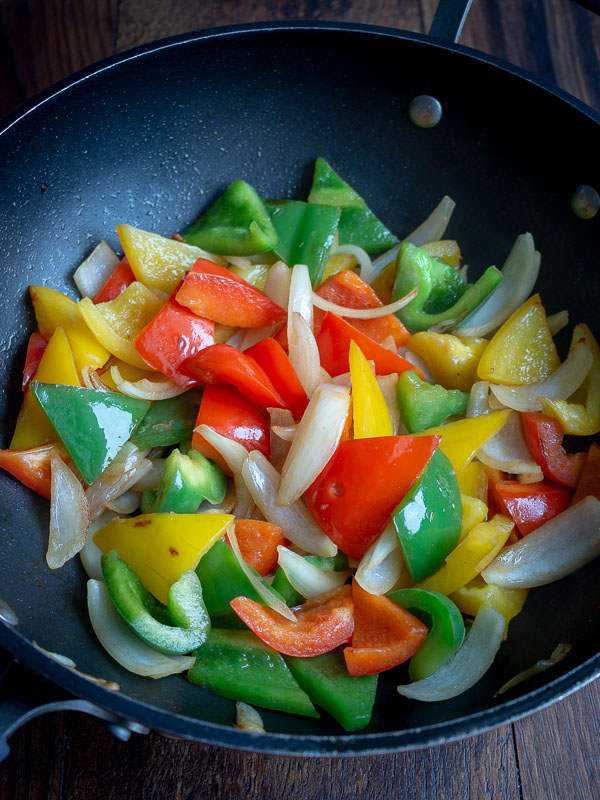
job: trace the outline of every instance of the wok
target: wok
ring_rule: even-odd
[[[322,155],[368,202],[377,215],[400,236],[415,227],[446,193],[458,202],[449,233],[459,241],[473,275],[503,260],[517,234],[530,230],[543,257],[539,287],[549,314],[568,307],[573,322],[586,321],[599,334],[598,220],[582,221],[571,213],[568,202],[575,187],[583,183],[599,188],[598,114],[556,88],[494,58],[454,44],[466,4],[441,3],[430,37],[391,29],[338,23],[251,24],[192,33],[136,48],[75,74],[33,99],[4,120],[0,129],[3,267],[0,322],[2,446],[7,447],[20,403],[20,371],[33,318],[25,293],[30,283],[44,283],[72,293],[72,270],[102,237],[118,250],[114,224],[123,221],[167,235],[181,229],[232,181],[242,177],[268,197],[306,197],[315,156]],[[261,710],[269,735],[249,734],[232,728],[234,703],[189,685],[181,675],[155,682],[124,672],[98,645],[87,617],[84,573],[77,558],[55,572],[46,567],[48,503],[0,473],[0,643],[7,653],[0,726],[6,738],[21,721],[51,708],[78,708],[105,718],[119,736],[149,728],[190,739],[257,751],[296,754],[367,754],[425,746],[465,736],[513,720],[564,696],[600,674],[600,656],[594,632],[600,626],[600,605],[596,599],[600,564],[594,563],[558,583],[532,591],[488,674],[466,694],[443,703],[417,704],[398,698],[393,677],[382,675],[373,721],[364,731],[344,735],[328,717],[315,721]],[[550,671],[497,699],[493,693],[509,678],[551,652],[559,641],[573,644],[570,654]],[[442,122],[427,131],[410,123],[406,106],[419,94],[433,94],[443,105]],[[80,671],[120,684],[114,692],[51,658],[33,644],[72,658]],[[15,675],[14,658],[30,672]]]

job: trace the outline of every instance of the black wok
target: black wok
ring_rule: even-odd
[[[72,270],[102,237],[118,249],[114,225],[123,221],[168,235],[183,228],[232,180],[243,177],[264,195],[305,197],[315,156],[323,155],[365,198],[391,229],[402,235],[423,219],[445,192],[458,202],[449,233],[459,241],[473,274],[504,258],[517,234],[530,230],[543,257],[539,286],[549,313],[570,308],[572,322],[585,321],[599,334],[598,220],[581,221],[569,211],[570,194],[581,183],[600,187],[598,148],[599,116],[572,98],[495,59],[443,41],[391,29],[336,23],[242,25],[180,36],[121,54],[58,84],[4,119],[0,133],[3,266],[0,321],[2,446],[7,447],[20,402],[20,376],[27,336],[34,326],[25,293],[29,283],[44,283],[72,293]],[[562,697],[600,674],[600,655],[594,633],[600,625],[598,562],[556,584],[533,591],[489,673],[465,695],[440,704],[415,704],[399,699],[391,676],[382,676],[373,722],[366,730],[346,736],[326,717],[317,722],[261,710],[269,735],[252,735],[233,729],[233,703],[191,686],[181,676],[154,682],[124,672],[98,645],[87,618],[84,573],[77,558],[56,572],[46,567],[48,503],[0,473],[0,644],[48,684],[28,675],[32,693],[45,702],[74,696],[70,706],[102,715],[126,736],[128,720],[178,736],[234,747],[291,754],[363,754],[423,746],[460,737],[515,719]],[[497,688],[516,673],[549,654],[558,642],[571,642],[572,650],[559,666],[500,698],[493,697]],[[409,100],[422,93],[436,95],[445,109],[439,126],[426,130],[413,126],[406,113]],[[20,694],[0,705],[0,726],[9,732],[32,703]],[[116,693],[55,662],[32,644],[71,657],[82,671],[120,684]],[[451,28],[440,15],[435,33],[451,40]]]

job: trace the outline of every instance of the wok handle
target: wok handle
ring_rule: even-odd
[[[8,740],[18,729],[31,720],[46,713],[65,711],[80,711],[103,720],[109,730],[116,738],[127,741],[132,732],[146,734],[150,732],[148,728],[134,721],[119,717],[90,702],[74,698],[42,677],[31,672],[19,664],[6,653],[0,650],[0,663],[4,656],[4,665],[0,671],[0,763],[10,754]]]
[[[469,12],[472,0],[440,0],[429,32],[430,36],[449,42],[458,42],[464,23]],[[574,0],[580,5],[600,15],[600,0]]]

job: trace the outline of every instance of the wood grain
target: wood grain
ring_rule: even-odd
[[[473,738],[435,748],[393,755],[340,759],[296,759],[243,753],[150,735],[134,735],[128,744],[114,740],[98,720],[71,713],[34,721],[12,738],[12,755],[0,767],[0,800],[124,799],[183,798],[244,798],[256,800],[302,797],[306,800],[350,800],[484,798],[536,800],[562,798],[589,800],[599,795],[600,684],[595,683],[569,698],[522,721]],[[0,113],[7,113],[19,102],[72,71],[112,53],[154,39],[204,27],[272,19],[314,19],[364,22],[426,33],[434,16],[437,0],[154,0],[0,0]],[[472,8],[460,42],[507,60],[554,82],[596,108],[600,108],[600,21],[590,12],[566,0],[479,0]]]

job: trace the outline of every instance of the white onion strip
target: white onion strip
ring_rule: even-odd
[[[278,548],[278,562],[292,586],[304,597],[308,600],[315,598],[344,584],[351,574],[351,570],[335,571],[325,571],[312,564],[300,555],[281,545]]]
[[[265,295],[282,308],[288,308],[290,289],[291,275],[291,271],[284,262],[278,261],[270,267],[265,286],[263,291]],[[277,324],[253,329],[246,329],[239,345],[239,349],[243,351],[247,349],[263,339],[273,336],[281,326],[281,322]]]
[[[241,553],[235,532],[235,525],[232,525],[228,531],[227,536],[232,549],[241,568],[255,590],[268,607],[274,610],[282,616],[291,621],[296,622],[297,618],[284,602],[275,593],[271,588],[245,561]]]
[[[289,359],[308,397],[311,397],[318,385],[322,382],[319,350],[312,330],[300,313],[295,311],[288,316],[288,337]]]
[[[374,595],[381,595],[391,590],[397,583],[405,568],[405,564],[394,525],[390,523],[384,530],[378,538],[368,549],[359,564],[355,574],[355,579],[364,590]]]
[[[271,431],[278,437],[284,441],[290,443],[293,441],[298,425],[296,424],[286,426],[272,426]]]
[[[290,316],[295,312],[299,313],[312,331],[313,325],[313,313],[312,286],[310,276],[307,265],[303,264],[296,264],[291,271],[291,277],[288,302],[288,338],[291,334],[290,323]]]
[[[114,519],[118,514],[108,509],[94,522],[90,524],[85,543],[79,554],[81,560],[88,577],[100,581],[104,580],[101,564],[101,559],[104,553],[93,540],[93,536],[95,533]]]
[[[119,258],[105,240],[101,240],[90,254],[79,266],[75,271],[73,279],[82,296],[94,297],[104,285],[119,263]]]
[[[337,552],[337,547],[321,530],[304,504],[300,500],[288,506],[278,506],[275,502],[280,483],[280,474],[259,451],[253,451],[245,461],[242,470],[242,476],[253,498],[266,520],[280,526],[284,532],[286,538],[298,547],[308,553],[323,556],[334,556]]]
[[[529,296],[537,280],[540,264],[540,255],[535,249],[532,235],[528,233],[518,236],[502,268],[502,280],[484,301],[453,330],[464,336],[474,336],[481,337],[500,327],[505,321]]]
[[[546,321],[552,337],[556,336],[560,331],[568,325],[569,321],[569,314],[567,310],[563,310],[547,317]]]
[[[242,478],[242,469],[244,462],[248,455],[246,448],[238,442],[223,436],[209,426],[202,424],[195,429],[206,441],[216,449],[225,461],[233,474],[236,493],[236,497],[232,512],[237,517],[246,519],[251,517],[254,507],[252,497]]]
[[[88,505],[82,485],[68,466],[53,452],[51,458],[51,486],[50,531],[46,560],[50,569],[56,569],[62,566],[82,549],[85,543],[90,520]]]
[[[276,500],[277,505],[287,506],[298,500],[324,468],[336,450],[345,426],[350,404],[350,388],[331,384],[322,384],[314,393],[299,423],[281,473],[281,482]]]
[[[151,380],[147,378],[143,378],[135,382],[128,381],[122,377],[119,368],[114,364],[110,369],[110,374],[119,392],[133,398],[153,401],[171,398],[182,394],[187,391],[187,387],[180,386],[163,376],[161,380]]]
[[[502,642],[505,625],[504,617],[495,609],[483,606],[479,610],[463,644],[449,661],[428,677],[410,684],[397,687],[398,692],[405,697],[426,702],[442,701],[458,696],[476,684],[490,667]]]
[[[160,653],[147,645],[132,631],[116,609],[106,586],[103,582],[91,579],[88,583],[87,589],[88,609],[91,623],[98,639],[107,652],[123,667],[134,674],[155,678],[159,678],[183,672],[195,664],[195,656],[177,656]]]
[[[582,501],[568,508],[514,544],[504,549],[481,573],[486,582],[509,588],[530,588],[547,584],[566,576],[600,555],[600,502],[595,496],[589,496]]]
[[[374,319],[383,317],[390,314],[394,314],[414,299],[419,291],[417,286],[407,294],[390,304],[369,308],[351,308],[333,303],[313,292],[312,298],[314,305],[324,311],[329,311],[345,318],[362,319]]]
[[[141,451],[131,443],[126,443],[114,460],[92,484],[87,488],[85,493],[89,508],[90,520],[94,521],[101,515],[107,504],[127,491],[152,469],[152,462],[145,457],[147,450]]]
[[[360,269],[360,276],[362,280],[369,284],[372,282],[374,276],[372,259],[364,249],[355,245],[340,245],[333,249],[330,255],[335,256],[345,254],[354,256],[358,262]]]
[[[141,500],[141,492],[129,489],[118,497],[112,500],[107,503],[107,508],[121,515],[126,515],[131,514],[139,508]]]
[[[401,416],[397,398],[397,393],[398,373],[391,373],[387,375],[378,376],[376,378],[388,411],[392,425],[392,431],[393,435],[406,435],[407,431]]]
[[[490,384],[491,390],[499,401],[504,405],[517,411],[538,411],[542,409],[542,405],[537,398],[543,397],[552,400],[565,400],[575,392],[586,378],[593,361],[593,355],[587,342],[581,341],[572,348],[564,362],[548,377],[538,382],[519,386],[508,386],[497,384]]]
[[[96,390],[105,391],[111,391],[110,387],[107,386],[99,375],[95,368],[89,365],[85,365],[81,371],[81,376],[84,387]]]
[[[279,436],[277,430],[296,428],[292,414],[289,409],[269,408],[266,410],[269,414],[271,427],[270,436],[270,458],[271,462],[276,469],[280,471],[284,463],[288,453],[291,441]]]

